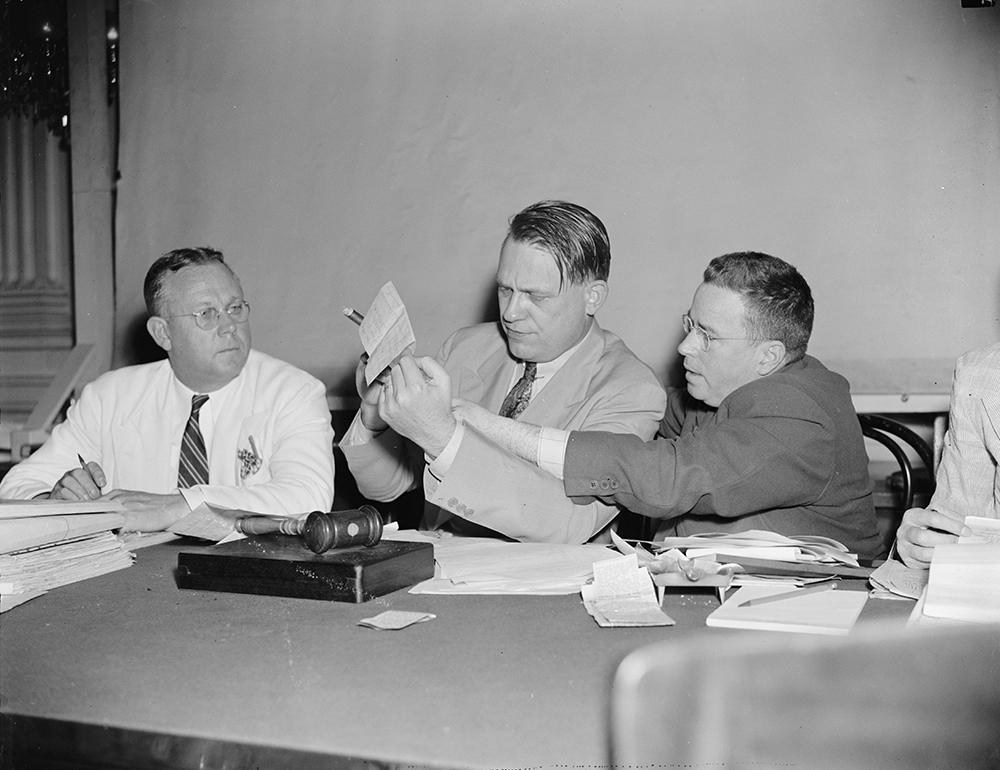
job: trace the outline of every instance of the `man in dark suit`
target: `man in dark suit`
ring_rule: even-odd
[[[710,262],[683,323],[685,336],[678,349],[683,357],[687,388],[669,391],[666,411],[655,440],[647,442],[635,436],[506,425],[479,410],[464,409],[464,419],[489,435],[504,434],[512,449],[564,480],[565,494],[576,499],[598,498],[661,521],[656,537],[718,531],[768,530],[789,536],[820,535],[836,539],[864,558],[876,557],[881,550],[862,435],[846,380],[805,353],[815,315],[810,287],[794,267],[767,254],[746,252],[723,255]]]

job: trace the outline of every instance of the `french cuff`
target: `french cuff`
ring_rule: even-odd
[[[560,480],[564,479],[564,470],[565,454],[570,432],[550,427],[542,427],[539,435],[537,449],[537,464],[539,468],[551,474]]]
[[[195,487],[187,488],[178,490],[188,505],[190,510],[193,510],[201,504],[207,502],[204,494],[199,487]]]
[[[445,448],[436,458],[432,460],[425,455],[427,462],[427,468],[431,475],[439,481],[443,478],[450,468],[455,459],[464,435],[465,428],[464,423],[457,423],[452,436]]]
[[[349,427],[340,440],[338,445],[345,446],[353,446],[362,445],[368,443],[385,431],[374,432],[368,429],[362,422],[360,409],[356,414]]]

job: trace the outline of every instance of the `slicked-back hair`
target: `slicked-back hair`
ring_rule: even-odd
[[[152,316],[159,315],[160,305],[163,292],[163,277],[168,273],[174,273],[185,267],[216,263],[221,264],[232,270],[225,264],[222,252],[208,247],[196,247],[177,249],[166,253],[157,259],[149,269],[145,278],[143,292],[147,311]]]
[[[808,284],[795,267],[778,258],[758,252],[736,252],[717,257],[711,261],[703,276],[704,282],[728,289],[741,295],[745,308],[745,330],[749,338],[764,340],[777,340],[784,343],[789,363],[799,360],[805,355],[814,320],[814,303]]]
[[[608,280],[611,256],[609,238],[605,227],[599,218],[582,206],[558,200],[545,200],[530,206],[510,218],[507,239],[536,246],[550,252],[556,261],[560,276],[560,287],[566,283],[579,284],[592,280]]]

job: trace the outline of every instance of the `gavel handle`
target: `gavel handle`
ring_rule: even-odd
[[[253,535],[280,533],[291,535],[302,535],[304,519],[282,518],[258,515],[242,517],[236,520],[235,525],[236,530],[244,534]]]

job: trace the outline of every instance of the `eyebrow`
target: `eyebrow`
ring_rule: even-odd
[[[691,316],[689,311],[688,315],[692,318],[692,320],[695,324],[695,325],[712,335],[719,336],[718,329],[710,325],[703,324],[701,321],[696,320]]]
[[[538,286],[530,286],[526,287],[520,287],[516,290],[523,294],[548,295],[552,293],[549,289]],[[498,276],[496,279],[496,284],[501,287],[514,290],[514,287],[501,281]]]

